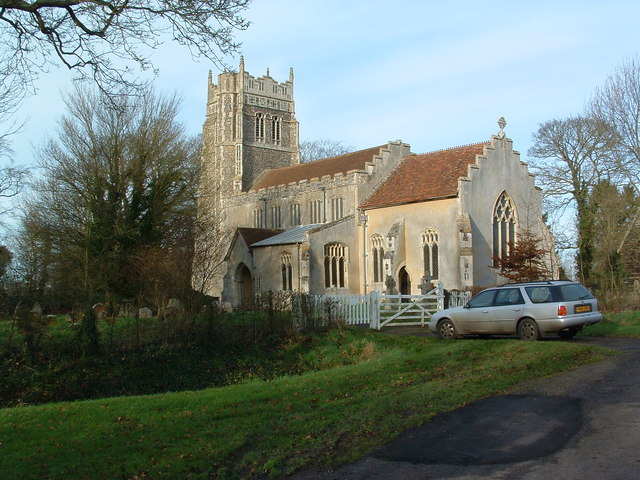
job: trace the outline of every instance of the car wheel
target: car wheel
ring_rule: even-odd
[[[437,331],[440,338],[443,339],[449,340],[457,338],[458,336],[457,330],[451,320],[445,319],[438,323]]]
[[[536,322],[532,319],[526,318],[521,320],[518,326],[517,332],[520,339],[530,341],[535,341],[540,339],[540,332]]]
[[[563,330],[557,332],[559,337],[564,339],[568,339],[572,338],[578,333],[579,329],[580,328],[571,328]]]

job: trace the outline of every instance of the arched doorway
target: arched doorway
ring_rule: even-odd
[[[405,267],[402,267],[398,274],[398,281],[399,291],[401,295],[411,295],[411,283],[410,276],[407,271]]]
[[[253,302],[253,285],[252,276],[250,271],[248,267],[244,264],[240,264],[237,270],[236,277],[238,288],[238,293],[241,304],[247,304]]]

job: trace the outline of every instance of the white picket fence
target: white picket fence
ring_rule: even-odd
[[[368,325],[373,329],[380,329],[386,326],[426,325],[432,314],[445,308],[445,297],[443,285],[439,282],[431,291],[423,295],[387,295],[374,291],[366,295],[315,295],[310,297],[306,306],[306,318],[315,318],[319,315],[324,317],[329,323],[338,320],[350,325]],[[450,292],[448,296],[448,307],[464,305],[470,297],[469,292]]]

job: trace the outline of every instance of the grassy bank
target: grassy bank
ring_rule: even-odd
[[[579,334],[583,336],[604,337],[617,337],[640,338],[640,311],[628,311],[624,312],[608,313],[604,315],[603,321],[595,325],[586,328]]]
[[[255,380],[227,387],[158,395],[115,398],[0,410],[0,478],[40,479],[47,478],[127,479],[132,478],[247,478],[257,474],[278,475],[314,465],[336,464],[358,458],[407,429],[445,411],[506,388],[518,382],[601,359],[609,353],[570,342],[526,342],[506,340],[443,342],[433,338],[394,337],[374,332],[350,331],[331,331],[296,353],[298,363],[316,371],[297,376],[286,376],[271,381]]]

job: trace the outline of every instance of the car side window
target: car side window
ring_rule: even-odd
[[[539,286],[535,287],[526,287],[525,289],[529,297],[533,303],[546,303],[552,301],[552,297],[550,288],[545,286]]]
[[[524,302],[523,298],[518,288],[509,288],[503,289],[497,291],[495,302],[495,306],[516,305],[523,304]]]
[[[492,305],[496,291],[494,290],[489,290],[481,292],[473,298],[467,304],[469,308],[474,308],[487,307]]]

